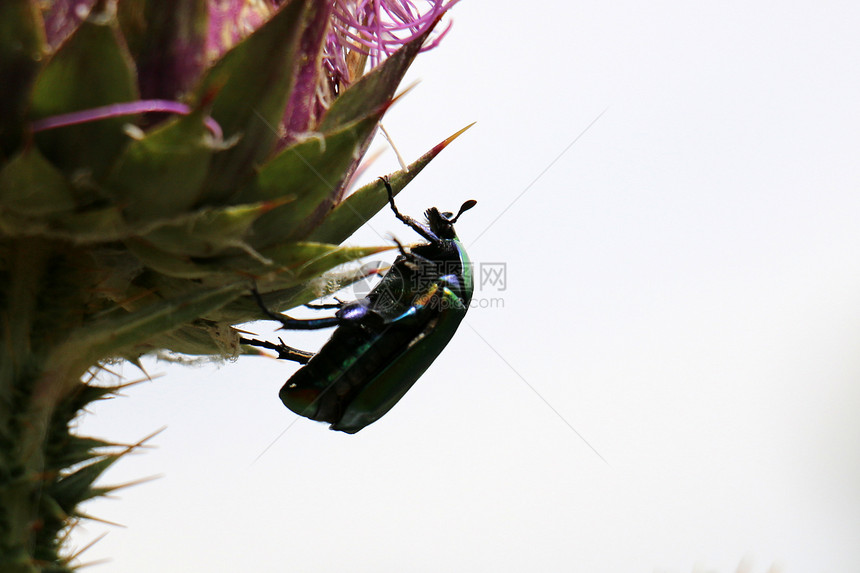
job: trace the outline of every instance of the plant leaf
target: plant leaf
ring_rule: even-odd
[[[27,147],[0,170],[0,208],[9,210],[19,214],[38,216],[72,211],[75,207],[73,193],[62,173],[43,157],[36,147]]]
[[[210,68],[197,90],[196,101],[205,101],[214,94],[212,116],[220,125],[226,137],[241,136],[239,142],[229,149],[219,153],[207,180],[205,202],[219,202],[233,195],[242,182],[252,174],[253,167],[268,155],[278,136],[277,130],[294,83],[297,63],[295,56],[306,20],[306,0],[291,0],[250,36],[235,46]]]
[[[280,143],[293,143],[293,137],[297,134],[303,134],[313,129],[317,125],[319,77],[326,72],[326,67],[322,62],[334,2],[311,2],[309,5],[308,24],[302,36],[297,57],[299,64],[296,74],[296,80],[283,121],[286,131],[286,140]]]
[[[219,254],[226,249],[242,246],[253,224],[260,216],[286,201],[269,201],[265,202],[216,208],[207,208],[170,221],[143,235],[144,239],[165,252],[183,256],[202,257],[211,257]]]
[[[310,233],[309,240],[336,244],[340,244],[368,221],[388,203],[387,191],[381,181],[375,180],[351,194],[333,209],[319,226]],[[408,170],[401,170],[391,175],[389,179],[394,195],[398,193],[434,158],[455,139],[474,124],[470,124],[439,143],[413,163],[408,166]]]
[[[38,76],[33,90],[31,113],[34,119],[93,108],[137,99],[134,65],[120,38],[116,20],[102,15],[90,15],[58,49]],[[130,120],[126,117],[115,117],[36,133],[36,141],[46,158],[69,174],[83,169],[99,180],[129,139],[123,132],[122,126]]]
[[[113,206],[76,213],[63,213],[48,217],[27,217],[10,211],[0,210],[0,230],[9,235],[25,236],[40,235],[46,237],[68,240],[80,244],[116,240],[130,236],[133,232],[126,223],[118,207]]]
[[[174,0],[170,3],[149,1],[133,10],[127,6],[130,2],[126,0],[118,4],[118,17],[130,49],[134,55],[138,70],[138,83],[143,99],[158,98],[175,99],[184,94],[199,80],[199,76],[206,63],[206,39],[208,24],[208,3],[204,0]],[[144,29],[142,34],[139,27],[142,23]]]
[[[45,374],[37,383],[34,392],[39,408],[49,407],[68,395],[78,383],[74,373],[82,372],[91,365],[111,357],[121,356],[144,341],[169,332],[189,322],[226,304],[248,289],[248,281],[238,279],[232,283],[217,287],[199,287],[188,292],[184,295],[145,306],[133,312],[92,322],[70,332],[65,342],[57,346],[46,361]]]
[[[364,265],[360,268],[343,270],[335,269],[302,284],[281,288],[273,288],[276,282],[266,282],[266,289],[260,292],[266,308],[282,312],[311,302],[334,293],[378,273],[379,267],[372,265]],[[213,313],[208,314],[207,318],[232,324],[240,324],[261,318],[258,304],[251,295],[239,297]]]
[[[154,349],[163,349],[180,354],[195,356],[235,356],[239,351],[239,333],[227,323],[212,323],[208,321],[197,321],[169,333],[160,336],[152,340]]]
[[[210,137],[203,122],[203,112],[199,110],[186,116],[177,118],[149,132],[142,138],[131,142],[120,157],[105,184],[110,193],[123,208],[129,219],[135,221],[143,221],[169,217],[186,211],[200,198],[202,185],[207,176],[213,150]]]
[[[392,246],[372,247],[344,247],[328,244],[307,242],[283,243],[261,250],[260,254],[271,262],[267,263],[247,256],[226,257],[212,260],[212,266],[225,271],[232,270],[237,273],[256,278],[262,290],[280,289],[301,284],[338,265],[392,249]]]
[[[212,270],[194,262],[190,257],[167,252],[157,247],[150,242],[138,237],[132,237],[124,241],[125,246],[147,267],[170,277],[186,279],[201,279],[210,277],[214,274]]]
[[[319,139],[310,139],[286,148],[273,159],[261,168],[254,182],[240,194],[239,198],[243,203],[274,199],[290,195],[297,197],[294,202],[266,213],[254,224],[254,234],[251,240],[253,246],[260,247],[291,239],[303,237],[314,224],[313,214],[323,209],[333,199],[352,166],[357,162],[365,141],[371,136],[384,110],[379,111],[337,131],[325,134]]]

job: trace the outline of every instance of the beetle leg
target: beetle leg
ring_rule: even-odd
[[[414,256],[411,252],[407,251],[403,244],[395,237],[392,236],[391,239],[396,244],[401,255],[405,258],[410,259],[414,258]]]
[[[440,239],[422,225],[410,217],[402,214],[398,210],[394,201],[394,193],[387,176],[379,178],[383,183],[387,191],[389,204],[396,217],[397,218],[431,243],[438,243]]]
[[[437,273],[440,266],[438,262],[411,251],[406,252],[395,238],[394,240],[401,249],[401,254],[406,260],[406,264],[415,272],[432,274]]]
[[[418,262],[428,265],[435,265],[435,262],[431,259],[418,254],[411,250],[407,250],[404,246],[396,237],[392,237],[391,239],[398,247],[401,256],[413,263]]]
[[[262,312],[271,319],[282,324],[282,328],[290,330],[312,330],[335,327],[340,324],[341,320],[336,317],[331,317],[316,319],[295,319],[282,314],[274,312],[267,308],[258,290],[254,286],[252,289],[252,295]]]
[[[306,364],[314,355],[314,353],[299,350],[288,346],[279,338],[280,343],[276,344],[266,341],[255,339],[250,339],[242,337],[240,341],[242,344],[270,349],[278,352],[278,359],[290,360],[302,364]]]

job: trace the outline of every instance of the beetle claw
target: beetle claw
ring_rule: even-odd
[[[294,361],[300,364],[306,364],[315,355],[313,353],[300,350],[287,346],[279,337],[279,344],[275,344],[270,342],[256,339],[250,339],[242,337],[240,341],[242,344],[264,348],[276,351],[279,359]]]

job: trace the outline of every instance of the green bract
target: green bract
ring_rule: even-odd
[[[249,293],[255,283],[267,305],[279,311],[303,304],[365,276],[362,271],[334,268],[391,247],[346,247],[339,244],[386,204],[383,183],[374,182],[346,197],[346,189],[402,77],[430,32],[422,33],[349,86],[340,78],[337,93],[321,105],[315,95],[327,80],[322,55],[330,28],[331,4],[307,0],[292,0],[261,15],[259,27],[212,62],[207,54],[208,3],[203,1],[93,0],[88,16],[69,9],[78,2],[9,0],[0,3],[0,247],[0,571],[68,571],[71,557],[61,557],[60,532],[82,515],[77,504],[108,491],[91,485],[101,472],[130,447],[69,434],[69,424],[86,404],[114,392],[88,383],[102,365],[120,358],[136,362],[143,355],[162,351],[226,359],[251,350],[240,345],[236,325],[265,317]],[[401,190],[454,136],[390,178],[395,192]],[[56,16],[60,8],[69,11],[68,22]]]

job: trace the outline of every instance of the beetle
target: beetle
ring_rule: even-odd
[[[398,242],[400,253],[377,286],[365,297],[350,303],[340,304],[334,317],[306,320],[293,319],[265,309],[259,294],[255,295],[264,312],[287,329],[312,329],[337,326],[332,336],[315,355],[281,345],[242,338],[243,343],[277,350],[280,358],[305,364],[281,388],[279,396],[287,408],[304,417],[329,423],[331,429],[353,434],[379,419],[399,401],[434,361],[452,338],[469,307],[474,287],[470,260],[454,229],[454,225],[462,213],[475,206],[476,200],[465,201],[456,215],[432,207],[425,212],[426,225],[404,215],[397,209],[389,181],[383,177],[390,206],[396,217],[428,241],[406,249]]]

